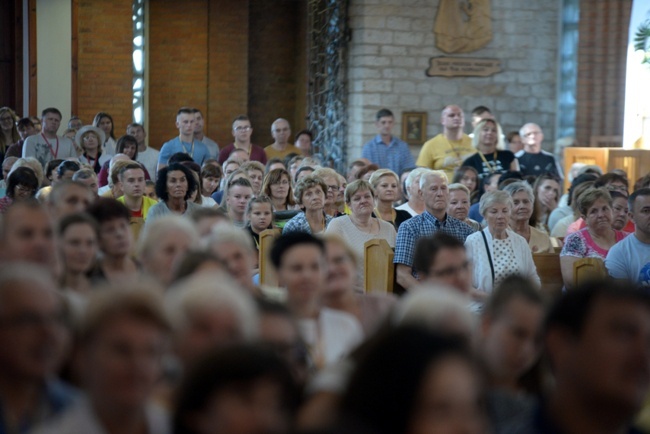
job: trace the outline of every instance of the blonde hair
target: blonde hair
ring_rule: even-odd
[[[376,189],[380,181],[380,178],[387,176],[393,176],[399,187],[400,180],[398,175],[393,171],[389,169],[383,169],[375,170],[370,177],[369,181],[372,187]]]
[[[375,192],[372,186],[369,182],[362,179],[357,179],[351,183],[346,187],[344,195],[346,204],[349,204],[353,196],[360,191],[369,191],[374,199],[375,195]]]
[[[9,173],[9,174],[19,167],[29,167],[34,171],[39,182],[39,186],[43,185],[44,176],[43,167],[37,159],[33,157],[26,157],[24,158],[20,158],[14,162]]]

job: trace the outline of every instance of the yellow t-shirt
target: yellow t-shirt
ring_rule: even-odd
[[[462,163],[465,159],[478,152],[472,145],[471,138],[464,134],[461,140],[449,140],[442,134],[440,134],[424,143],[417,160],[416,166],[426,167],[437,170],[444,170],[451,183],[455,171]]]
[[[277,150],[270,145],[264,148],[267,157],[267,161],[273,158],[279,158],[282,160],[284,160],[286,156],[292,153],[301,154],[300,150],[291,144],[287,144],[286,148],[282,151]]]

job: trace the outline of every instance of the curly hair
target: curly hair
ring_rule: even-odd
[[[302,197],[305,191],[316,186],[320,186],[323,191],[324,195],[327,197],[328,187],[324,180],[321,178],[312,174],[311,174],[304,177],[296,184],[294,192],[294,197],[297,204],[302,204]]]
[[[173,163],[159,171],[155,186],[156,194],[160,200],[167,202],[169,199],[169,195],[167,189],[167,179],[169,172],[176,171],[182,171],[186,178],[188,187],[184,200],[188,200],[192,194],[197,188],[197,182],[194,177],[191,170],[183,165],[178,163]]]

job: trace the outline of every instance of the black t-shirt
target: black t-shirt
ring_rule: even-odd
[[[522,154],[518,154],[517,158],[519,162],[521,172],[523,176],[538,176],[545,173],[551,173],[559,176],[559,175],[555,159],[552,155],[545,154],[540,152],[535,154],[524,152]]]
[[[475,168],[477,171],[481,180],[493,173],[504,173],[510,170],[510,167],[515,158],[514,154],[510,151],[504,150],[496,151],[496,161],[493,152],[487,155],[483,154],[486,161],[482,160],[480,153],[477,153],[467,158],[462,164],[462,166],[469,166]]]

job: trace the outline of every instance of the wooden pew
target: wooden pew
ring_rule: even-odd
[[[542,293],[550,298],[554,298],[561,293],[563,286],[563,281],[560,264],[559,253],[536,253],[532,255],[539,276],[541,281],[541,289]]]
[[[364,289],[366,293],[373,292],[393,292],[395,280],[395,268],[393,262],[394,252],[385,239],[374,239],[367,241],[364,245]]]
[[[259,238],[259,263],[260,285],[275,287],[278,286],[277,276],[270,260],[270,253],[274,240],[281,235],[280,229],[268,229],[261,232]]]
[[[573,278],[574,286],[580,285],[592,280],[607,278],[607,273],[603,259],[597,258],[589,258],[582,258],[573,263]]]

